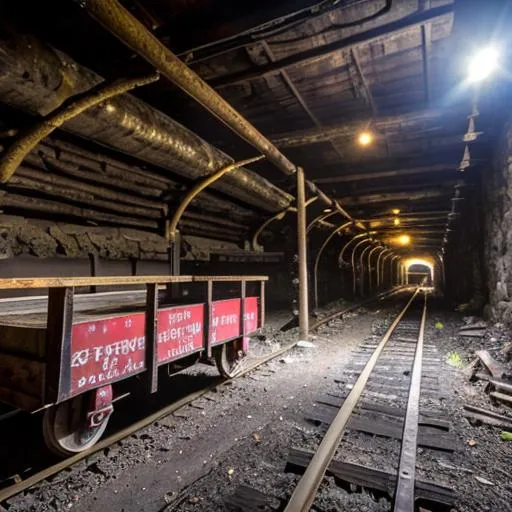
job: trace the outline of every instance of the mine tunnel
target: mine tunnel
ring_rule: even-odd
[[[512,126],[511,5],[505,0],[281,0],[272,2],[195,0],[3,0],[0,7],[0,511],[283,511],[512,512],[512,202]]]

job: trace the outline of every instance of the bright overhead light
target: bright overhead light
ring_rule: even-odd
[[[369,132],[364,132],[360,133],[358,139],[359,144],[363,146],[367,146],[373,142],[373,135]]]
[[[498,68],[498,52],[496,48],[492,47],[487,47],[480,50],[470,61],[468,69],[468,80],[473,83],[485,80],[487,78]]]
[[[398,245],[399,244],[405,246],[409,245],[411,242],[411,238],[409,235],[405,234],[401,235],[397,238]]]
[[[400,224],[400,219],[398,218],[394,218],[393,222],[395,226],[399,226]]]
[[[396,215],[400,214],[400,209],[393,209],[392,212],[395,216]]]

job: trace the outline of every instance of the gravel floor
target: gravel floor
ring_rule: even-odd
[[[209,393],[186,408],[45,482],[12,499],[6,504],[9,511],[148,511],[227,511],[226,501],[241,484],[247,484],[273,498],[269,509],[277,509],[292,492],[298,476],[284,471],[289,447],[314,448],[322,437],[323,428],[307,422],[303,414],[314,406],[316,396],[339,390],[338,379],[350,362],[353,350],[364,340],[373,340],[382,333],[403,301],[404,297],[393,300],[384,308],[378,305],[347,315],[342,322],[320,330],[313,342],[314,348],[296,348],[246,376]],[[444,362],[439,376],[448,397],[442,401],[443,410],[453,421],[458,450],[451,454],[419,449],[418,476],[453,486],[459,495],[455,511],[512,511],[512,489],[510,477],[511,445],[499,440],[499,429],[487,426],[471,426],[463,416],[462,403],[469,402],[487,408],[492,407],[481,385],[469,383],[461,370]],[[435,343],[445,360],[455,351],[464,363],[470,360],[476,344],[469,345],[455,335],[463,321],[463,315],[444,311],[434,300],[427,325],[426,342]],[[332,478],[326,478],[313,509],[320,511],[389,511],[389,501],[366,492],[349,492],[339,487]],[[377,455],[397,454],[399,444],[387,439],[358,434],[348,438],[346,449],[366,438],[372,440],[372,449],[354,458],[360,463],[368,462]],[[256,356],[288,343],[297,334],[293,331],[285,334],[269,329],[266,339],[256,340],[251,348]],[[186,385],[186,377],[197,380],[199,373],[205,382],[213,381],[216,370],[199,365],[188,375],[170,378],[167,385],[171,395],[174,386]],[[481,346],[505,342],[507,333],[493,326]],[[442,322],[443,329],[436,328],[436,322]]]

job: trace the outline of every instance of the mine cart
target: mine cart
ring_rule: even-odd
[[[159,368],[166,366],[169,374],[199,361],[215,360],[222,375],[229,378],[233,376],[242,357],[248,352],[248,337],[263,326],[264,319],[264,292],[265,276],[135,276],[127,277],[0,279],[0,289],[28,289],[42,291],[45,295],[0,300],[0,402],[30,412],[44,410],[43,432],[46,443],[55,452],[65,455],[82,451],[96,443],[103,433],[119,396],[118,388],[132,378],[142,392],[155,393],[158,388]]]

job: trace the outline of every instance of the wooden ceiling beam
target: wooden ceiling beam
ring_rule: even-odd
[[[327,184],[342,183],[356,181],[371,180],[383,178],[397,177],[401,177],[438,172],[454,170],[458,169],[458,163],[452,161],[452,163],[429,165],[409,168],[389,170],[374,172],[347,174],[343,175],[317,179],[313,180],[315,183],[322,184]]]
[[[417,12],[400,19],[375,28],[364,31],[334,42],[303,51],[257,68],[227,75],[211,80],[210,84],[214,87],[223,87],[263,77],[266,75],[278,73],[283,69],[293,66],[304,65],[316,59],[327,57],[337,52],[373,42],[396,34],[403,31],[419,27],[427,23],[439,21],[444,17],[453,13],[453,5],[449,4]]]
[[[340,203],[347,206],[360,206],[368,204],[382,203],[402,201],[418,201],[435,198],[448,197],[453,194],[453,189],[445,189],[433,188],[415,192],[399,192],[395,193],[373,194],[363,195],[355,197],[336,198]]]

